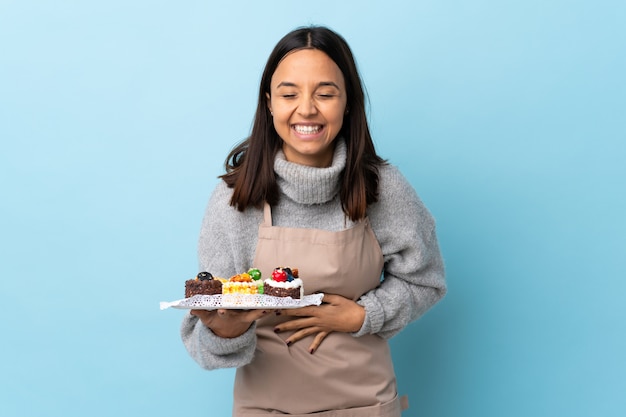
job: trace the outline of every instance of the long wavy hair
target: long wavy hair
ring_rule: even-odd
[[[297,29],[284,36],[277,44],[269,57],[261,78],[257,107],[250,136],[235,147],[228,156],[225,162],[226,173],[220,176],[233,191],[230,204],[242,212],[249,206],[261,208],[264,202],[274,206],[278,203],[280,196],[274,170],[275,155],[282,146],[282,140],[276,132],[268,106],[267,96],[270,92],[271,79],[279,64],[286,55],[296,50],[309,49],[316,49],[325,53],[337,64],[343,75],[346,87],[347,99],[346,112],[341,130],[337,135],[345,140],[347,151],[346,165],[340,179],[340,199],[344,213],[353,221],[364,219],[368,205],[378,200],[378,167],[386,162],[376,154],[367,121],[364,90],[351,49],[343,37],[326,27],[312,26]]]

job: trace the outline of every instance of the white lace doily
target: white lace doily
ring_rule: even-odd
[[[206,310],[225,309],[263,309],[267,308],[276,309],[286,309],[297,308],[314,305],[320,305],[323,297],[322,292],[317,294],[307,295],[300,299],[293,299],[290,297],[278,297],[260,294],[231,294],[209,295],[196,295],[188,298],[170,302],[160,302],[160,309],[163,310],[168,308],[187,309],[202,309]]]

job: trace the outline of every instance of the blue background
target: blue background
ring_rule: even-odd
[[[181,298],[184,280],[197,273],[196,242],[204,206],[229,149],[249,132],[262,68],[273,45],[288,31],[306,23],[325,24],[345,35],[353,49],[370,96],[371,125],[380,154],[402,169],[436,218],[449,279],[449,296],[392,341],[401,393],[410,394],[409,416],[622,416],[626,414],[625,256],[626,212],[626,3],[622,1],[529,0],[523,1],[261,1],[58,1],[0,0],[0,275],[2,355],[0,359],[0,416],[229,415],[233,370],[204,372],[187,356],[177,334],[183,310],[159,310],[159,301]],[[286,386],[284,395],[306,395]]]

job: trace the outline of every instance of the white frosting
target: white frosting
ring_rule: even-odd
[[[291,281],[279,282],[272,279],[266,279],[264,282],[273,287],[288,289],[295,289],[300,288],[300,297],[301,299],[304,295],[303,281],[299,277]]]
[[[301,287],[302,287],[303,283],[303,281],[299,278],[297,278],[293,280],[289,282],[289,281],[282,282],[276,281],[272,279],[266,279],[265,282],[269,285],[275,287],[281,288],[290,289]]]

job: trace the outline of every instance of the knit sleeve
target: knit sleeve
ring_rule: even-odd
[[[360,336],[366,334],[377,334],[384,338],[389,338],[396,334],[409,323],[419,318],[445,295],[447,290],[444,271],[444,266],[437,239],[434,220],[410,184],[394,166],[385,166],[381,170],[379,202],[372,205],[368,211],[370,222],[383,252],[384,260],[383,280],[380,286],[363,295],[357,302],[365,308],[366,316],[362,328],[353,336]]]
[[[234,209],[229,206],[230,190],[221,182],[216,188],[209,201],[202,223],[198,245],[199,271],[210,271],[214,276],[227,277],[231,276],[247,262],[242,254],[249,251],[234,251],[233,236],[238,234],[238,229],[233,225],[238,223],[232,219],[236,214]],[[186,349],[192,358],[202,367],[206,369],[212,369],[243,366],[252,360],[256,344],[255,325],[253,324],[247,332],[237,338],[219,338],[195,316],[188,314],[184,318],[181,325],[181,338]],[[239,242],[245,248],[245,242]],[[247,225],[240,224],[241,228]]]
[[[255,331],[256,327],[254,324],[242,335],[236,338],[229,339],[218,337],[209,329],[195,316],[188,314],[184,317],[181,327],[181,336],[184,344],[190,356],[203,368],[209,370],[224,368],[239,367],[248,363],[252,360],[255,348],[256,340]]]

